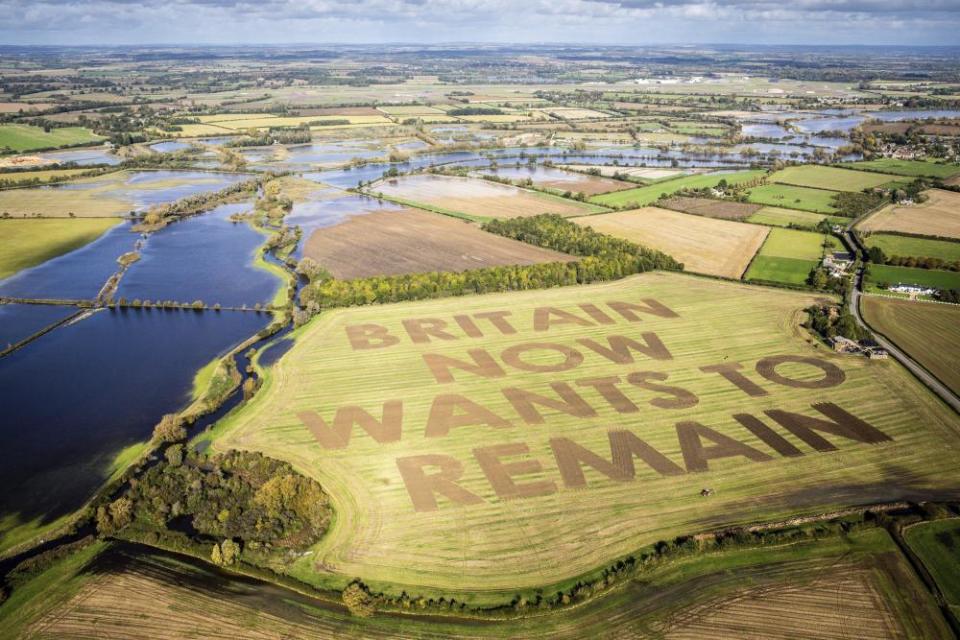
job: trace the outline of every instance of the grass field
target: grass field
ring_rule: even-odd
[[[960,165],[941,164],[937,163],[912,160],[901,160],[889,158],[875,160],[845,163],[840,166],[856,169],[867,169],[888,174],[912,177],[926,176],[931,177],[948,178],[960,174]]]
[[[903,535],[907,542],[933,576],[948,603],[956,612],[960,612],[960,519],[947,519],[931,522],[920,523],[907,528]]]
[[[292,574],[316,584],[343,584],[358,574],[375,587],[435,589],[500,597],[521,588],[561,582],[657,540],[729,525],[821,513],[846,505],[928,496],[958,496],[960,476],[954,460],[960,451],[959,420],[895,362],[841,356],[823,348],[799,326],[812,295],[666,273],[649,273],[613,283],[330,311],[298,332],[295,345],[269,371],[263,391],[219,428],[214,448],[256,450],[288,461],[325,485],[338,514],[329,534],[292,568]],[[851,437],[823,434],[839,452],[817,451],[762,413],[767,410],[789,425],[792,413],[825,419],[811,404],[829,402],[875,428]],[[620,429],[613,450],[642,455],[634,470],[589,458],[582,470],[565,453],[581,445],[603,459],[610,454],[609,428]],[[385,421],[382,428],[367,420],[347,442],[348,421],[332,431],[324,425],[338,411],[349,421],[349,405]],[[756,363],[769,356],[817,357],[817,368],[791,361],[778,367],[777,383],[754,371]],[[769,446],[733,418],[733,414],[751,414],[788,439],[794,449],[765,433]],[[745,393],[720,375],[699,368],[735,363],[758,388]],[[626,334],[651,349],[617,354],[610,336]],[[419,471],[436,474],[442,462],[442,496],[418,483]],[[620,316],[609,301],[653,305],[648,313]],[[358,337],[372,322],[397,341],[367,341]],[[444,356],[463,361],[472,371],[443,368]],[[654,450],[620,449],[638,446],[629,433],[641,438]],[[594,322],[576,305],[589,304]],[[705,486],[715,491],[707,500],[699,495]],[[535,309],[554,306],[571,315]]]
[[[193,637],[296,638],[328,640],[343,638],[450,639],[519,637],[543,639],[660,637],[667,638],[814,638],[818,640],[846,640],[854,627],[858,638],[872,639],[945,637],[949,630],[888,536],[878,529],[839,538],[761,549],[738,550],[684,559],[643,573],[641,579],[570,610],[512,621],[481,623],[452,618],[423,620],[409,615],[380,615],[361,621],[349,616],[340,606],[316,600],[263,583],[244,579],[173,555],[116,545],[99,545],[80,554],[87,567],[75,562],[60,563],[29,585],[30,598],[16,597],[17,614],[0,617],[12,634],[33,638],[108,637],[120,640]],[[812,635],[810,619],[818,620]]]
[[[871,264],[868,268],[866,274],[866,283],[872,292],[878,290],[877,286],[883,283],[894,285],[898,283],[919,285],[925,287],[940,289],[960,289],[960,272],[955,272]]]
[[[834,192],[826,190],[780,184],[766,184],[749,190],[748,202],[769,206],[798,209],[831,215],[838,212],[833,200]]]
[[[932,189],[925,192],[928,198],[925,202],[908,206],[890,204],[862,220],[856,227],[864,231],[891,231],[930,236],[960,239],[960,193],[942,190]]]
[[[901,256],[932,257],[950,261],[960,260],[960,242],[955,242],[878,233],[864,237],[864,244],[868,247],[880,247],[887,256]]]
[[[956,393],[960,393],[960,369],[956,366],[960,359],[960,306],[892,299],[875,296],[863,296],[862,312],[866,321],[871,327],[891,340]]]
[[[748,280],[753,280],[801,285],[805,283],[809,274],[819,263],[825,250],[834,251],[842,248],[839,242],[834,237],[812,232],[781,228],[773,228],[744,277]]]
[[[83,127],[72,127],[54,128],[46,133],[43,128],[30,125],[16,124],[2,124],[0,128],[0,149],[6,147],[15,152],[22,152],[34,150],[56,148],[93,143],[104,139],[104,138]]]
[[[764,171],[755,170],[721,174],[717,173],[686,176],[660,182],[652,185],[625,190],[593,197],[590,201],[601,205],[615,207],[636,207],[645,206],[654,202],[664,195],[670,195],[684,188],[696,189],[716,186],[722,180],[726,180],[730,184],[739,184],[752,181],[764,175]]]
[[[585,215],[603,210],[595,206],[559,197],[475,178],[465,178],[445,176],[418,175],[381,181],[371,186],[369,191],[406,203],[421,203],[433,208],[458,212],[474,218],[510,218],[520,216],[532,216],[544,213],[554,213],[565,216]]]
[[[316,260],[337,278],[346,279],[371,276],[438,271],[459,271],[501,265],[576,260],[570,256],[481,231],[475,225],[449,217],[413,209],[354,216],[340,224],[315,231],[306,242],[304,255]]]
[[[28,171],[22,171],[6,173],[0,173],[0,181],[12,184],[22,183],[27,181],[36,180],[43,182],[47,182],[51,179],[75,176],[89,170],[80,167],[76,169],[59,169]]]
[[[828,217],[822,214],[792,209],[787,209],[776,207],[764,206],[747,218],[748,222],[780,227],[787,227],[792,224],[811,228],[815,228],[820,221]]]
[[[39,264],[90,243],[120,221],[116,219],[44,219],[42,220],[0,220],[0,244],[6,248],[0,255],[0,280],[8,277],[19,271]]]
[[[769,182],[836,191],[861,191],[891,182],[891,178],[885,175],[818,165],[802,165],[800,166],[791,166],[771,174],[769,178]]]
[[[766,237],[768,230],[761,226],[695,216],[656,207],[646,207],[637,210],[623,211],[580,218],[574,221],[602,232],[663,251],[683,263],[688,271],[735,279],[739,279]]]

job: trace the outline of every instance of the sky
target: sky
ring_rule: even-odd
[[[659,44],[663,43],[960,45],[960,0],[64,0],[0,0],[0,44],[256,44],[279,43],[449,43],[454,42]]]

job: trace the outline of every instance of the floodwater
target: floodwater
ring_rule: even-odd
[[[178,141],[164,141],[149,145],[149,148],[159,153],[167,153],[190,148],[191,144]]]
[[[107,148],[102,147],[73,150],[59,151],[39,153],[36,155],[42,158],[63,164],[72,162],[82,166],[95,165],[99,164],[116,165],[120,164],[122,160],[117,156],[110,153]]]
[[[10,304],[0,304],[0,349],[16,343],[51,325],[64,319],[77,311],[77,308],[47,305]]]
[[[282,283],[271,272],[252,266],[254,256],[265,238],[246,223],[234,223],[227,220],[231,215],[251,210],[252,203],[220,205],[210,212],[174,223],[150,235],[143,244],[140,260],[129,267],[118,288],[117,297],[190,302],[198,299],[210,305],[236,306],[269,303]]]
[[[403,207],[394,203],[361,195],[351,194],[342,197],[327,199],[321,199],[295,203],[293,210],[285,217],[285,221],[288,226],[299,226],[303,231],[301,241],[293,253],[294,257],[298,258],[302,257],[303,248],[307,240],[314,231],[341,223],[351,217],[382,211],[399,210]]]
[[[248,312],[196,312],[188,310],[101,310],[85,318],[61,327],[0,360],[0,387],[3,391],[4,420],[0,421],[0,441],[4,450],[4,464],[0,466],[0,480],[5,488],[0,494],[0,518],[16,513],[21,521],[38,517],[52,518],[78,508],[106,478],[111,461],[125,447],[147,440],[162,414],[178,410],[188,402],[194,373],[209,361],[266,326],[270,316]]]

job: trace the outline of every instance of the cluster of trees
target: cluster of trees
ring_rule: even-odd
[[[149,227],[163,226],[173,218],[198,214],[238,196],[247,196],[256,193],[265,177],[258,177],[236,183],[215,192],[200,193],[186,197],[169,204],[151,208],[142,218],[142,223]]]
[[[240,137],[229,142],[226,146],[231,147],[243,147],[266,146],[276,143],[283,144],[303,144],[312,142],[312,134],[308,124],[296,127],[278,128],[271,128],[265,131],[261,131],[257,129],[252,129],[246,132],[246,137]],[[344,122],[349,125],[349,120]]]
[[[298,473],[287,463],[255,453],[235,451],[209,456],[185,448],[183,444],[175,443],[167,448],[163,460],[148,469],[116,500],[97,508],[98,531],[104,535],[112,535],[134,523],[139,530],[166,531],[170,529],[185,531],[196,541],[216,539],[221,564],[231,564],[244,548],[267,551],[275,549],[303,550],[318,541],[330,524],[332,512],[328,497],[317,482]]]
[[[351,280],[322,279],[311,282],[301,290],[300,299],[303,306],[315,313],[325,308],[437,298],[477,293],[537,289],[618,279],[629,275],[657,269],[682,270],[682,265],[666,254],[584,228],[553,214],[544,214],[534,217],[491,221],[483,226],[485,231],[581,257],[577,261],[524,265],[501,266],[458,272],[436,272],[362,278]]]
[[[501,109],[492,107],[458,107],[447,111],[448,115],[457,116],[491,115],[501,115],[504,113]]]
[[[806,283],[815,289],[835,292],[842,295],[847,288],[848,282],[848,278],[838,278],[832,277],[828,271],[819,266],[809,272]]]
[[[869,247],[867,253],[869,261],[873,263],[915,268],[955,271],[960,271],[960,260],[947,260],[938,257],[920,256],[887,256],[880,246]]]
[[[856,322],[846,305],[840,308],[830,305],[814,306],[807,309],[808,317],[807,327],[825,339],[839,336],[857,341],[866,339],[870,337]]]
[[[952,303],[956,304],[960,303],[960,289],[942,289],[937,293],[937,297],[940,301]]]
[[[257,200],[255,204],[255,210],[258,214],[263,215],[272,220],[280,220],[293,209],[293,200],[283,193],[283,184],[278,180],[272,180],[264,185],[263,189],[263,193]]]
[[[871,211],[882,204],[884,199],[882,195],[871,191],[864,192],[838,192],[832,197],[833,205],[838,211],[838,215],[851,218],[855,218],[865,214]]]

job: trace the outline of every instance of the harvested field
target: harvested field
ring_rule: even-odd
[[[925,191],[929,199],[923,203],[905,206],[891,204],[869,216],[856,225],[861,231],[889,231],[937,237],[954,238],[960,239],[960,193],[935,189]]]
[[[595,212],[598,208],[583,203],[479,179],[426,175],[417,175],[381,181],[373,185],[370,190],[402,203],[415,205],[421,203],[433,208],[479,218],[506,218],[537,215],[543,213],[553,213],[565,216],[583,215]]]
[[[960,368],[956,367],[960,359],[960,306],[925,302],[902,300],[876,296],[863,296],[861,309],[866,321],[873,329],[887,337],[956,393],[960,393]]]
[[[894,180],[887,175],[818,165],[803,165],[788,167],[772,174],[769,178],[770,182],[837,191],[858,191],[883,185]]]
[[[287,461],[324,484],[339,515],[325,538],[291,568],[292,575],[316,584],[344,584],[354,576],[407,592],[508,599],[520,589],[565,581],[653,542],[723,526],[823,513],[846,505],[960,494],[960,419],[895,362],[835,355],[800,328],[805,308],[824,295],[772,289],[658,271],[604,284],[330,310],[297,333],[295,344],[266,373],[265,389],[217,428],[212,448],[255,450]],[[832,451],[819,450],[784,427],[796,416],[826,420],[851,416],[872,428],[859,434],[824,433]],[[611,429],[631,432],[665,457],[637,459],[633,474],[610,467]],[[800,456],[779,453],[733,417],[746,413],[788,437]],[[761,392],[747,393],[720,375],[702,369],[733,362]],[[464,491],[435,492],[419,483],[420,473],[436,476],[437,465]],[[692,421],[711,428],[704,461],[694,440],[677,440]],[[626,400],[605,389],[609,402],[585,381],[612,376]],[[626,335],[639,342],[619,357],[609,339]],[[580,446],[597,455],[581,467],[567,458]],[[610,302],[635,304],[645,310],[621,315]],[[773,356],[785,356],[772,380],[767,369]],[[588,319],[585,303],[603,312]],[[707,501],[699,493],[704,486],[715,490]],[[504,484],[499,464],[513,480]]]
[[[661,250],[685,264],[685,270],[735,279],[739,279],[766,237],[769,230],[759,225],[750,225],[689,215],[654,207],[647,207],[642,209],[591,216],[574,220],[580,224],[592,227],[598,231]]]
[[[701,216],[720,219],[735,220],[744,220],[762,208],[760,205],[702,198],[680,197],[674,197],[659,203],[661,207]]]
[[[493,266],[576,260],[569,255],[547,250],[482,231],[473,224],[449,217],[413,209],[387,211],[351,217],[344,223],[315,231],[307,240],[304,255],[316,260],[337,278],[348,279],[378,275],[389,275],[435,271],[459,271]]]

